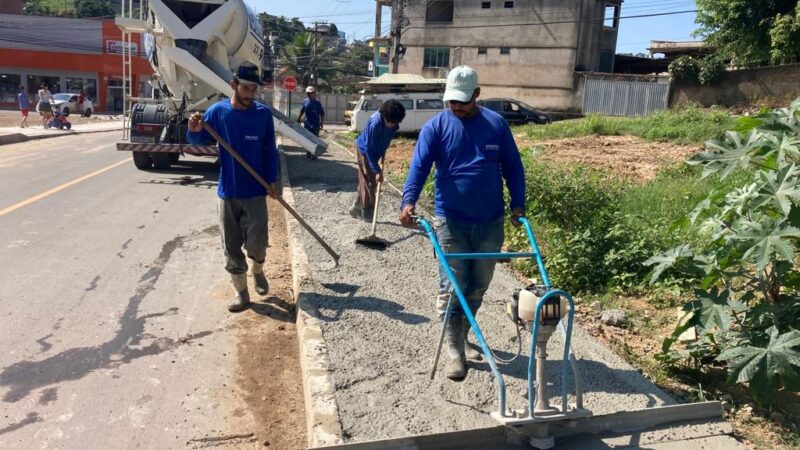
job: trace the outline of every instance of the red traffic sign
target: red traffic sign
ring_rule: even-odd
[[[287,90],[294,90],[297,86],[297,80],[293,77],[290,76],[283,79],[283,88]]]

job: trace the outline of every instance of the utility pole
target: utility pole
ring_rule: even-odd
[[[318,64],[316,56],[317,48],[317,36],[319,32],[319,26],[323,24],[323,29],[326,33],[329,29],[327,21],[314,21],[314,36],[313,43],[311,64],[312,74],[312,84],[316,90],[317,85],[318,71]]]
[[[312,75],[312,84],[316,90],[317,80],[316,49],[317,43],[318,23],[316,20],[314,23],[314,33],[312,55],[311,63]]]
[[[392,46],[390,50],[392,67],[390,72],[394,74],[398,73],[400,55],[398,53],[401,43],[401,37],[402,29],[405,18],[403,14],[404,0],[394,0],[392,7],[392,29],[391,33],[392,41]]]
[[[374,43],[373,64],[373,71],[372,76],[377,78],[378,74],[378,64],[380,56],[380,47],[376,41],[381,37],[382,13],[382,9],[383,5],[380,1],[376,0],[375,25]]]

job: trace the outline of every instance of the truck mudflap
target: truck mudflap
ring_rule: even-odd
[[[195,155],[202,156],[219,156],[219,151],[217,145],[201,145],[179,144],[163,144],[141,143],[117,143],[117,151],[129,151],[155,153],[174,153]]]
[[[716,401],[671,405],[635,411],[624,411],[610,414],[558,420],[544,417],[538,419],[513,421],[494,427],[405,437],[374,441],[350,443],[321,447],[313,447],[308,450],[477,450],[573,448],[646,448],[657,449],[698,448],[697,444],[703,443],[703,448],[716,450],[742,448],[730,435],[733,431],[732,426],[722,419],[722,405]]]

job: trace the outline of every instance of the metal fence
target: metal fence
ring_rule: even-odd
[[[668,107],[669,93],[670,86],[668,77],[632,75],[602,74],[586,74],[583,103],[583,114],[591,113],[614,116],[645,116]]]
[[[303,101],[306,97],[305,93],[299,90],[292,91],[290,96],[289,91],[281,89],[271,90],[261,90],[262,101],[271,105],[292,119],[297,119]],[[352,96],[348,94],[327,94],[319,93],[316,98],[322,103],[325,113],[325,123],[344,123],[344,113]]]

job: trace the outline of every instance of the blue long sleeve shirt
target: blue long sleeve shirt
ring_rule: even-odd
[[[401,208],[409,204],[416,204],[433,164],[436,164],[434,208],[436,215],[462,222],[474,224],[486,223],[501,217],[504,212],[503,183],[504,178],[510,194],[510,208],[524,208],[525,198],[525,175],[519,152],[509,127],[501,115],[479,106],[479,113],[472,117],[463,119],[456,116],[448,109],[432,118],[422,129],[414,151],[405,185]]]
[[[210,107],[204,114],[204,120],[224,139],[269,183],[276,182],[279,161],[272,114],[268,107],[255,101],[247,111],[234,109],[229,99],[223,99]],[[217,193],[220,198],[247,198],[266,195],[266,191],[220,144],[220,175]],[[204,130],[200,132],[188,131],[186,137],[188,142],[195,145],[202,145],[214,139]]]
[[[380,113],[376,112],[370,118],[365,125],[364,129],[357,139],[356,142],[358,149],[364,156],[372,172],[376,174],[382,172],[379,164],[396,132],[399,127],[388,128],[380,116]]]

